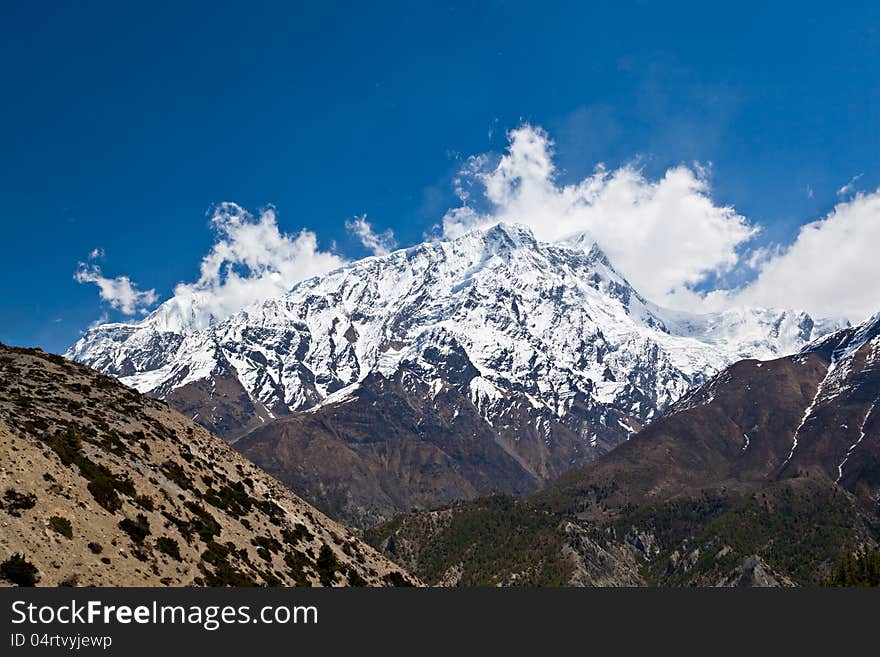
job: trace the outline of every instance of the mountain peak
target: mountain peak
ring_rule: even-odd
[[[863,323],[857,326],[854,336],[854,341],[862,345],[875,339],[880,335],[880,312],[878,312]]]
[[[452,248],[466,248],[470,245],[478,245],[481,255],[507,255],[517,250],[537,248],[538,243],[532,231],[527,227],[520,224],[500,222],[490,226],[477,228],[447,242]]]
[[[702,316],[670,313],[646,301],[612,266],[602,250],[585,233],[566,244],[540,243],[526,226],[501,222],[453,238],[354,262],[327,274],[300,282],[291,291],[207,325],[191,322],[185,308],[168,301],[142,324],[103,326],[89,331],[67,355],[121,379],[124,383],[162,397],[231,441],[276,417],[310,409],[355,390],[372,373],[393,379],[402,372],[418,372],[433,395],[452,385],[500,436],[539,432],[541,445],[568,442],[582,459],[622,440],[693,386],[741,358],[772,358],[795,352],[823,329],[789,312],[767,311]],[[205,299],[193,299],[200,313],[211,308]]]
[[[500,237],[508,239],[520,245],[533,245],[536,241],[533,233],[530,228],[522,224],[516,223],[500,222],[485,229],[485,234],[487,237]]]
[[[880,337],[880,312],[858,325],[848,326],[818,339],[806,345],[800,352],[805,353],[812,353],[817,352],[824,353],[833,361],[838,361],[858,351],[864,345],[871,342]]]

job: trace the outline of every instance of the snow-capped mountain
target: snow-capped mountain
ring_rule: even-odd
[[[515,435],[526,421],[550,446],[563,427],[584,442],[586,455],[607,450],[651,419],[660,410],[732,362],[747,357],[767,359],[795,352],[810,340],[840,327],[840,322],[818,322],[803,312],[749,309],[700,316],[664,310],[644,299],[613,267],[597,245],[539,243],[526,228],[501,224],[448,241],[431,242],[353,263],[324,276],[302,282],[285,295],[251,307],[221,321],[204,321],[194,298],[189,305],[173,299],[139,322],[107,324],[91,329],[66,354],[140,390],[164,398],[230,440],[275,417],[309,409],[350,397],[369,373],[392,377],[403,368],[433,396],[446,386],[456,387],[495,431]]]
[[[369,532],[371,542],[431,585],[552,585],[560,580],[560,568],[551,564],[564,556],[562,580],[574,586],[815,586],[833,576],[839,586],[866,580],[870,567],[852,566],[851,553],[859,546],[876,546],[880,498],[880,317],[879,313],[859,326],[847,328],[812,343],[794,355],[769,361],[741,360],[679,400],[625,445],[602,458],[572,470],[516,504],[489,497],[441,508],[405,513]],[[475,559],[471,556],[492,553],[500,546],[512,546],[501,559]],[[551,547],[540,552],[520,548],[549,542]]]

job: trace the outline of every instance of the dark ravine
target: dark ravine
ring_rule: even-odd
[[[38,350],[0,347],[0,584],[102,586],[267,586],[358,585],[381,586],[418,583],[359,539],[351,531],[320,513],[237,453],[222,440],[168,407],[84,366]]]
[[[231,365],[223,361],[211,378],[191,382],[182,387],[154,392],[150,396],[164,400],[173,408],[229,443],[250,431],[272,421],[273,413],[260,404],[253,401],[235,377],[230,374]],[[287,415],[286,409],[275,409],[279,415]]]
[[[431,583],[459,584],[704,585],[806,585],[820,583],[834,571],[835,564],[859,547],[876,545],[880,524],[880,411],[880,319],[880,315],[860,326],[841,331],[793,356],[765,362],[742,360],[673,405],[665,415],[602,459],[571,471],[528,498],[489,497],[435,511],[404,514],[367,532],[369,541]]]

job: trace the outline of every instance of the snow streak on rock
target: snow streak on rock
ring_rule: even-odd
[[[839,483],[843,476],[843,469],[846,463],[855,449],[862,441],[865,437],[865,428],[870,417],[873,412],[876,405],[876,401],[870,407],[860,427],[859,437],[848,449],[844,458],[838,466],[838,476],[834,483]]]

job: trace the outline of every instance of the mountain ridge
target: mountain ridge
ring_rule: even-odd
[[[310,461],[316,481],[307,479],[291,456],[294,444],[281,445],[271,433],[288,425],[312,426],[317,413],[322,438],[349,452],[362,442],[352,420],[345,422],[343,407],[356,408],[359,395],[374,395],[374,401],[432,416],[461,440],[479,435],[501,449],[468,443],[455,455],[434,442],[438,484],[452,495],[471,496],[495,491],[522,492],[615,448],[690,389],[737,359],[790,353],[836,324],[816,321],[805,313],[759,309],[735,310],[704,316],[663,310],[645,299],[616,271],[597,244],[585,250],[540,242],[523,226],[500,224],[447,241],[431,242],[354,262],[323,276],[301,282],[287,294],[250,307],[205,329],[183,335],[155,330],[150,322],[167,323],[161,307],[140,324],[100,326],[87,333],[67,355],[158,397],[230,441],[242,439],[252,458],[304,494],[335,478],[332,466]],[[425,470],[419,430],[414,424],[404,431],[398,425],[390,451],[406,458],[399,468],[375,452],[356,459],[369,479],[341,518],[362,524],[361,512],[376,502],[369,490],[385,487],[378,513],[398,512],[410,503],[433,504],[417,490],[391,491],[383,480]],[[329,490],[309,500],[332,513],[344,511]],[[257,436],[274,445],[278,454],[255,444]],[[388,411],[377,407],[372,422]],[[490,471],[500,474],[496,481],[483,476]],[[450,500],[439,493],[434,505]]]
[[[880,533],[880,418],[875,410],[880,396],[880,322],[876,316],[861,325],[848,328],[808,345],[800,353],[771,361],[746,360],[735,363],[671,406],[662,416],[603,458],[571,470],[526,499],[486,497],[432,511],[403,514],[367,532],[372,543],[432,583],[460,584],[691,585],[816,585],[826,580],[839,562],[864,547],[876,546]],[[494,547],[509,543],[542,547],[523,556]]]
[[[587,252],[537,242],[529,230],[517,225],[500,224],[447,242],[421,244],[380,257],[370,257],[298,284],[289,294],[257,304],[203,330],[176,330],[167,316],[180,305],[173,299],[136,324],[107,324],[89,330],[66,355],[119,378],[139,390],[163,397],[191,382],[211,379],[215,369],[234,375],[258,410],[304,411],[376,370],[388,375],[403,358],[417,359],[420,345],[443,337],[445,331],[467,343],[444,317],[471,319],[472,314],[461,310],[469,304],[492,306],[502,317],[476,316],[490,323],[508,323],[490,336],[525,344],[526,356],[559,355],[559,347],[581,347],[581,360],[566,358],[573,371],[602,364],[602,355],[626,350],[626,342],[642,338],[635,329],[656,329],[649,346],[669,335],[671,344],[658,345],[679,378],[699,379],[705,372],[745,357],[767,357],[792,352],[835,324],[819,323],[804,313],[755,309],[700,316],[663,310],[643,298],[613,267],[595,243]],[[559,344],[540,343],[541,325],[504,337],[504,328],[517,324],[528,287],[538,287],[535,312],[554,314],[574,309],[562,295],[590,305],[591,314],[565,327],[555,318],[529,317],[536,324],[543,318]],[[303,330],[305,335],[292,350],[280,351],[286,344],[241,356],[228,349],[230,342],[248,343],[248,330],[257,328]],[[501,362],[488,344],[469,344],[468,354],[489,381],[524,386],[523,372]],[[641,383],[654,405],[664,405],[689,387],[678,381]],[[589,373],[596,389],[590,393],[604,401],[621,394],[622,383],[610,380],[602,369]],[[599,347],[575,344],[570,333],[587,328]],[[534,385],[528,393],[559,415],[559,400],[550,400]],[[461,293],[486,277],[487,294],[475,299]],[[322,313],[315,303],[344,305],[340,313]],[[731,353],[722,356],[710,347],[726,342],[732,345]],[[582,380],[568,386],[573,393],[583,392],[589,385]],[[624,315],[632,320],[615,335],[604,335],[617,327]],[[610,361],[608,374],[615,379],[624,368]],[[679,346],[676,333],[685,338],[703,337]],[[515,278],[516,285],[505,285],[500,276]],[[644,420],[654,408],[635,412]],[[700,350],[694,358],[683,352],[689,348]],[[420,314],[419,301],[433,306]],[[538,279],[540,275],[554,278],[552,285]],[[552,376],[561,373],[542,362]],[[278,376],[270,376],[272,367],[282,368]]]

